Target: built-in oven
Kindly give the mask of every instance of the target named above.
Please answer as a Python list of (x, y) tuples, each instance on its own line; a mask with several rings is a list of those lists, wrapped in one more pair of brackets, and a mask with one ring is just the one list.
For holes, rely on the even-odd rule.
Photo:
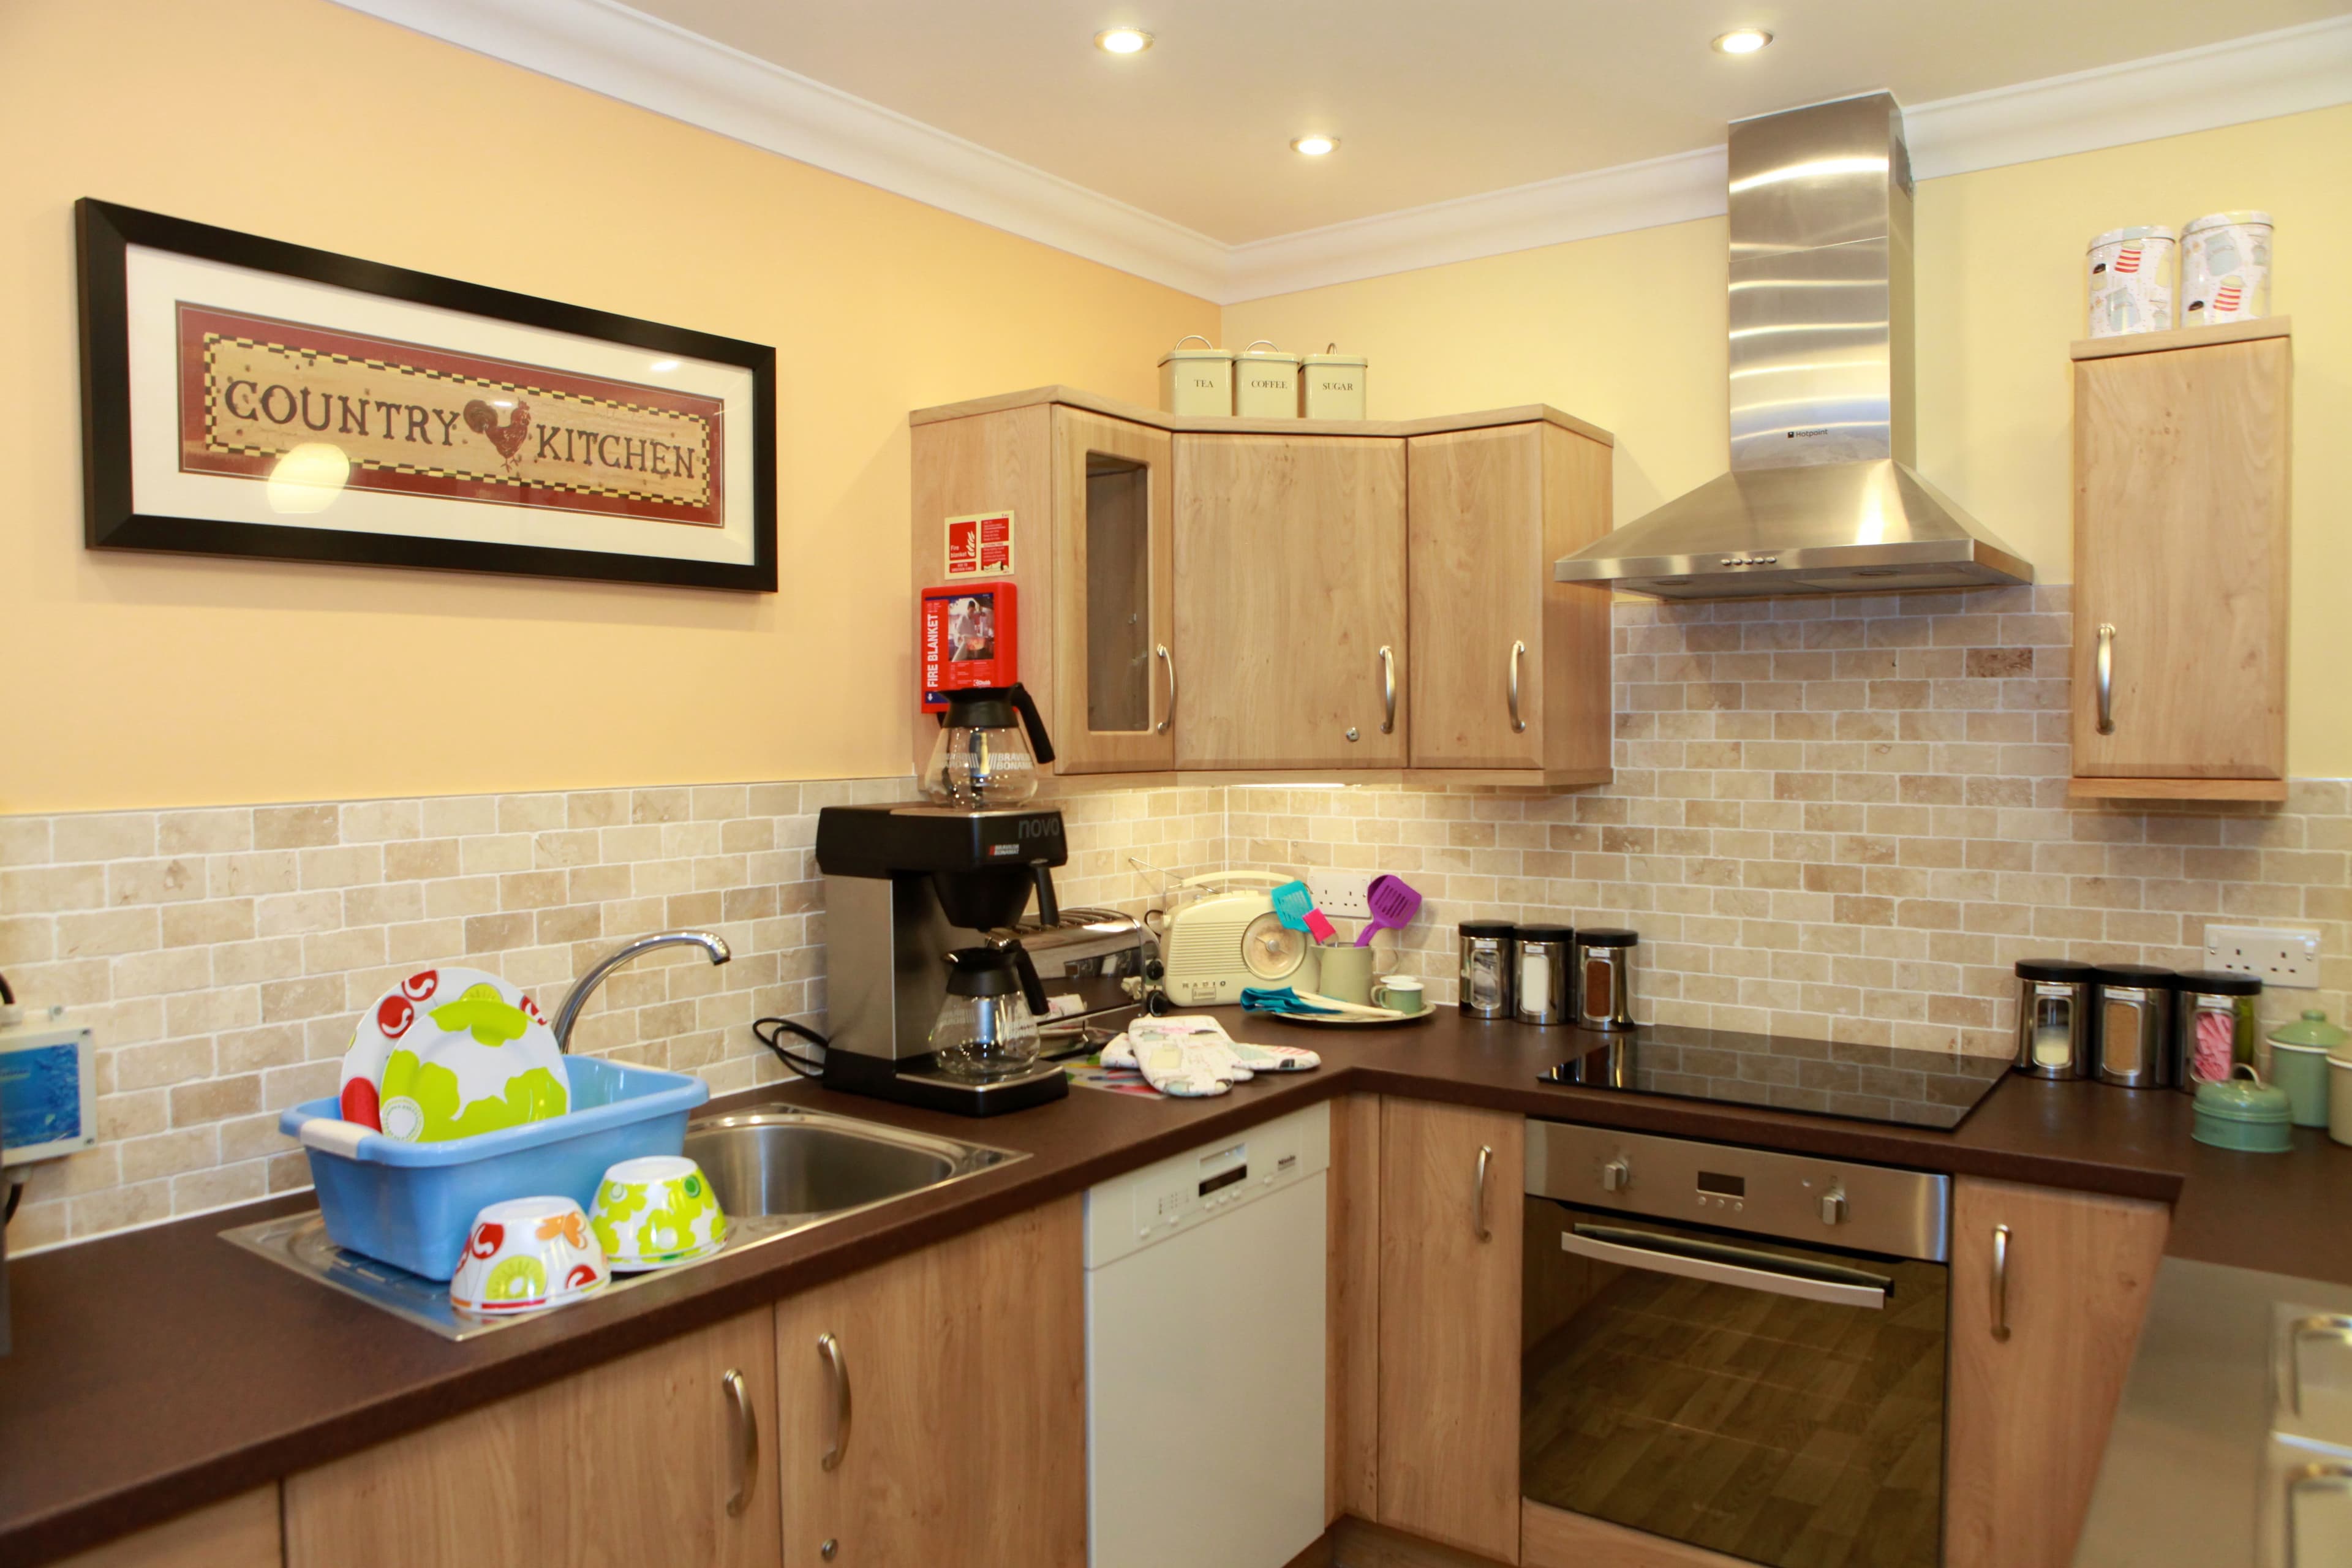
[(1536, 1503), (1775, 1568), (1835, 1563), (1933, 1568), (1940, 1555), (1948, 1324), (1948, 1177), (1915, 1172), (1568, 1124), (1529, 1121), (1526, 1151), (1521, 1491)]

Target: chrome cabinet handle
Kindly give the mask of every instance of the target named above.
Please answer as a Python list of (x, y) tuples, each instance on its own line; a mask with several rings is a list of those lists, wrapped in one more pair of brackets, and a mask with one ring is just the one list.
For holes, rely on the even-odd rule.
[(1382, 734), (1393, 733), (1395, 725), (1397, 693), (1394, 653), (1390, 646), (1382, 644), (1377, 651), (1382, 665), (1384, 715), (1381, 730)]
[(1487, 1215), (1487, 1198), (1488, 1180), (1494, 1152), (1492, 1146), (1482, 1146), (1477, 1156), (1473, 1200), (1474, 1232), (1477, 1239), (1482, 1242), (1492, 1239)]
[(1524, 641), (1515, 641), (1511, 648), (1508, 676), (1508, 709), (1512, 730), (1515, 733), (1526, 731), (1527, 725), (1521, 715), (1520, 683), (1520, 665), (1526, 651)]
[(1167, 687), (1167, 705), (1162, 718), (1154, 727), (1154, 733), (1165, 734), (1168, 731), (1176, 710), (1178, 694), (1177, 680), (1171, 653), (1165, 644), (1155, 645), (1156, 657), (1162, 663)]
[(2297, 1536), (2295, 1526), (2295, 1504), (2300, 1495), (2308, 1489), (2325, 1487), (2339, 1489), (2352, 1489), (2352, 1466), (2340, 1462), (2315, 1461), (2294, 1468), (2284, 1477), (2285, 1494), (2282, 1522), (2286, 1568), (2298, 1568)]
[(721, 1377), (722, 1387), (728, 1403), (731, 1476), (731, 1489), (724, 1509), (729, 1517), (741, 1517), (755, 1492), (760, 1449), (757, 1419), (745, 1378), (739, 1370), (730, 1369)]
[(1990, 1275), (1990, 1330), (1992, 1338), (1999, 1342), (2007, 1342), (2011, 1335), (2008, 1316), (2008, 1280), (2011, 1226), (2004, 1224), (1994, 1226), (1992, 1239), (1992, 1266)]
[(2113, 734), (2116, 728), (2113, 712), (2114, 644), (2117, 630), (2112, 624), (2100, 624), (2096, 631), (2095, 675), (2095, 679), (2097, 710), (2096, 728), (2099, 734)]
[(817, 1337), (817, 1352), (826, 1364), (833, 1388), (834, 1401), (827, 1447), (822, 1458), (821, 1468), (827, 1472), (839, 1468), (851, 1438), (853, 1414), (851, 1384), (843, 1346), (830, 1331)]
[(2352, 1346), (2352, 1315), (2325, 1313), (2301, 1316), (2287, 1324), (2279, 1332), (2274, 1349), (2274, 1406), (2295, 1417), (2301, 1417), (2299, 1352), (2302, 1341), (2307, 1338), (2333, 1338)]

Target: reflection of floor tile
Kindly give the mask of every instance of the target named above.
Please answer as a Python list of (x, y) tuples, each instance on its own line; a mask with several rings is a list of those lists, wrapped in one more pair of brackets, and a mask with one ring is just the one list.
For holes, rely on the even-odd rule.
[(1575, 1317), (1528, 1353), (1524, 1374), (1523, 1490), (1536, 1500), (1780, 1568), (1933, 1568), (1938, 1555), (1946, 1292), (1942, 1269), (1909, 1263), (1879, 1266), (1896, 1278), (1895, 1296), (1884, 1312), (1857, 1311), (1656, 1275), (1625, 1272), (1601, 1289)]

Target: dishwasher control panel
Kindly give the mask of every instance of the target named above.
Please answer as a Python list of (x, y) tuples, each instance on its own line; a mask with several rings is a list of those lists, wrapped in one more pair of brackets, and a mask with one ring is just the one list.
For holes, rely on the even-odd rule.
[(1086, 1194), (1087, 1267), (1097, 1267), (1197, 1226), (1227, 1210), (1246, 1205), (1327, 1171), (1329, 1163), (1329, 1108), (1327, 1102), (1267, 1121), (1095, 1186)]

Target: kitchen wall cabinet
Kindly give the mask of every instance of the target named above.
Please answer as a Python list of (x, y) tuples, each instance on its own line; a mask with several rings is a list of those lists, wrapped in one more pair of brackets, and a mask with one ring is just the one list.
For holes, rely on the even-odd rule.
[(1068, 1197), (782, 1302), (775, 1312), (784, 1568), (879, 1568), (952, 1563), (962, 1568), (1081, 1568), (1087, 1552), (1083, 1257), (1080, 1198)]
[(2082, 798), (2284, 799), (2292, 364), (2288, 321), (2086, 341), (2074, 346), (2075, 539), (2072, 794)]
[(76, 1555), (56, 1564), (56, 1568), (280, 1568), (282, 1562), (279, 1488), (272, 1483)]
[(1556, 784), (1605, 782), (1611, 770), (1610, 595), (1552, 581), (1552, 562), (1600, 538), (1611, 522), (1610, 448), (1588, 436), (1544, 422), (1414, 437), (1410, 441), (1411, 759), (1414, 768), (1528, 769)]
[(1178, 763), (1189, 770), (1401, 767), (1410, 755), (1402, 706), (1407, 657), (1405, 447), (1401, 441), (1377, 437), (1178, 435), (1176, 625), (1186, 668), (1188, 703), (1178, 735)]
[[(1541, 405), (1407, 422), (1269, 420), (1170, 416), (1059, 386), (913, 413), (913, 583), (918, 589), (947, 581), (943, 527), (950, 517), (1011, 512), (1022, 676), (1038, 700), (1059, 753), (1052, 788), (1270, 775), (1388, 782), (1576, 785), (1607, 781), (1611, 749), (1608, 597), (1551, 583), (1550, 562), (1608, 529), (1612, 446), (1609, 434)], [(936, 731), (917, 724), (915, 763), (929, 756)]]
[(1389, 1098), (1383, 1100), (1381, 1135), (1377, 1522), (1508, 1563), (1519, 1561), (1521, 1500), (1518, 1472), (1524, 1121), (1519, 1116)]
[(687, 1563), (775, 1568), (780, 1548), (777, 1486), (761, 1455), (775, 1403), (772, 1314), (762, 1309), (290, 1478), (283, 1484), (287, 1568), (410, 1568), (416, 1563)]
[[(957, 581), (948, 571), (946, 520), (984, 513), (1012, 515), (1011, 577), (972, 580), (976, 587), (1009, 579), (1018, 594), (1017, 654), (1020, 677), (1037, 702), (1058, 752), (1053, 771), (1062, 775), (1112, 774), (1173, 768), (1172, 704), (1177, 662), (1172, 618), (1171, 438), (1166, 432), (1063, 404), (1039, 402), (916, 424), (913, 429), (913, 586), (916, 591)], [(916, 725), (914, 764), (919, 773), (937, 737), (928, 715)]]
[(1945, 1551), (1947, 1568), (2063, 1568), (2070, 1563), (2164, 1247), (2169, 1211), (2158, 1204), (1962, 1178), (1954, 1181)]

